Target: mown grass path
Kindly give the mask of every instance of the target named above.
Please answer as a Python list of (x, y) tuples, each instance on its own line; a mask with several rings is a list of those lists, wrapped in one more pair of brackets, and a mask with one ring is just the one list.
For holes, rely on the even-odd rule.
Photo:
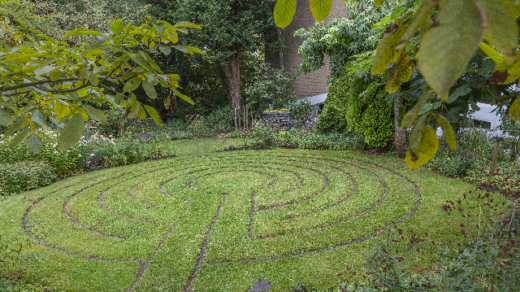
[(195, 291), (243, 291), (250, 287), (251, 281), (262, 278), (274, 284), (273, 291), (279, 291), (300, 280), (310, 281), (325, 288), (337, 281), (336, 274), (348, 265), (359, 266), (362, 253), (380, 237), (385, 236), (392, 227), (422, 229), (441, 236), (453, 228), (441, 207), (444, 201), (469, 189), (469, 185), (420, 170), (412, 173), (405, 168), (402, 161), (386, 157), (374, 158), (347, 152), (329, 151), (270, 150), (216, 153), (163, 160), (89, 173), (68, 179), (45, 188), (4, 200), (0, 217), (8, 235), (28, 238), (32, 243), (30, 250), (44, 256), (44, 261), (23, 266), (30, 281), (44, 281), (64, 291)]

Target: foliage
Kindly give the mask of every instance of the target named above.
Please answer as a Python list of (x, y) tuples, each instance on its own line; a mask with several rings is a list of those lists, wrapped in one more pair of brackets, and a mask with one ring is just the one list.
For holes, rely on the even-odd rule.
[(377, 80), (370, 83), (366, 82), (363, 77), (359, 77), (352, 88), (348, 91), (346, 120), (348, 129), (357, 133), (364, 135), (366, 143), (372, 146), (379, 147), (386, 147), (388, 143), (393, 139), (394, 131), (393, 107), (385, 101), (386, 93), (382, 87), (381, 80)]
[(251, 80), (248, 80), (247, 88), (244, 95), (246, 104), (247, 104), (258, 113), (267, 108), (269, 104), (273, 104), (275, 108), (280, 108), (296, 98), (292, 90), (294, 86), (294, 82), (296, 78), (295, 74), (270, 67), (270, 65), (266, 63), (259, 63), (254, 66), (254, 72)]
[[(110, 34), (84, 28), (75, 29), (65, 34), (63, 38), (86, 35), (98, 37), (99, 43), (92, 45), (80, 43), (72, 47), (67, 43), (55, 40), (37, 31), (29, 29), (25, 24), (16, 20), (12, 20), (2, 11), (2, 33), (0, 37), (0, 62), (4, 65), (0, 70), (3, 85), (0, 89), (1, 104), (0, 115), (0, 124), (10, 127), (5, 133), (9, 136), (18, 131), (18, 138), (12, 140), (11, 148), (19, 144), (29, 135), (28, 147), (37, 153), (44, 145), (34, 132), (41, 128), (45, 128), (47, 119), (61, 129), (60, 140), (60, 150), (66, 150), (79, 140), (83, 132), (84, 121), (90, 118), (103, 122), (107, 117), (96, 107), (108, 102), (115, 107), (126, 108), (128, 118), (146, 118), (147, 114), (158, 124), (162, 124), (156, 110), (137, 101), (133, 92), (141, 86), (151, 99), (158, 97), (154, 86), (159, 84), (187, 101), (193, 101), (179, 92), (179, 76), (175, 74), (164, 74), (150, 55), (170, 54), (171, 46), (177, 49), (190, 54), (203, 52), (193, 47), (176, 45), (178, 41), (178, 32), (186, 32), (186, 27), (201, 28), (194, 24), (186, 22), (177, 23), (175, 26), (163, 21), (154, 22), (149, 16), (143, 19), (147, 22), (138, 27), (129, 22), (125, 27), (123, 18), (110, 22)], [(106, 94), (104, 90), (108, 83), (115, 85), (123, 85), (122, 88), (109, 87), (116, 95)]]
[(85, 156), (87, 160), (87, 167), (91, 169), (95, 169), (125, 165), (136, 163), (143, 161), (145, 157), (145, 151), (146, 147), (144, 142), (142, 140), (122, 138), (106, 138), (101, 135), (95, 134), (90, 138), (92, 142), (91, 142), (86, 145), (86, 153), (91, 153)]
[(343, 287), (351, 291), (401, 291), (406, 290), (431, 291), (512, 291), (520, 283), (517, 276), (520, 271), (518, 235), (515, 231), (519, 223), (514, 213), (504, 217), (505, 203), (502, 199), (485, 194), (469, 193), (455, 203), (449, 199), (443, 207), (446, 212), (460, 220), (460, 230), (458, 242), (443, 242), (436, 240), (426, 232), (424, 236), (413, 230), (409, 233), (400, 229), (392, 235), (392, 240), (386, 240), (374, 246), (364, 257), (365, 272), (359, 275), (354, 271), (347, 271), (346, 275), (351, 282)]
[(12, 279), (4, 278), (4, 277), (0, 275), (0, 291), (9, 292), (45, 292), (54, 291), (50, 288), (42, 285), (36, 284), (28, 284), (23, 281)]
[(342, 133), (346, 130), (347, 126), (345, 117), (346, 111), (334, 105), (329, 105), (324, 107), (323, 111), (320, 114), (316, 123), (316, 128), (317, 132), (322, 134), (331, 133)]
[(290, 101), (286, 106), (290, 113), (291, 123), (291, 127), (301, 127), (305, 126), (306, 122), (310, 120), (314, 120), (316, 115), (316, 106), (310, 104), (309, 100), (305, 99), (301, 99), (297, 100)]
[(330, 65), (331, 77), (334, 80), (340, 77), (341, 73), (345, 71), (346, 65), (350, 60), (350, 58), (358, 54), (376, 49), (374, 43), (380, 35), (379, 30), (372, 30), (374, 24), (391, 14), (391, 8), (386, 6), (378, 8), (370, 4), (364, 9), (361, 7), (363, 3), (357, 4), (352, 1), (347, 4), (348, 16), (344, 18), (338, 18), (333, 20), (326, 24), (316, 22), (315, 26), (308, 29), (302, 28), (295, 32), (295, 36), (300, 37), (303, 41), (298, 50), (298, 53), (302, 58), (299, 65), (299, 71), (307, 73), (321, 68), (324, 64), (325, 53), (330, 59)]
[[(519, 30), (516, 20), (520, 14), (520, 4), (513, 1), (505, 0), (496, 1), (490, 0), (438, 1), (417, 0), (413, 1), (375, 1), (375, 6), (388, 5), (393, 13), (374, 25), (374, 29), (380, 29), (386, 25), (386, 29), (377, 46), (375, 55), (364, 53), (360, 55), (361, 67), (366, 68), (366, 64), (372, 63), (371, 74), (380, 74), (389, 70), (389, 77), (386, 88), (391, 93), (396, 91), (404, 84), (412, 80), (413, 72), (418, 72), (413, 67), (415, 63), (428, 86), (423, 88), (421, 94), (433, 95), (433, 106), (419, 114), (414, 114), (407, 124), (401, 125), (404, 130), (413, 124), (415, 129), (410, 134), (411, 144), (407, 152), (407, 163), (410, 169), (415, 169), (435, 156), (437, 142), (422, 133), (429, 133), (430, 122), (434, 120), (443, 127), (443, 133), (453, 133), (452, 122), (444, 115), (434, 114), (434, 108), (441, 108), (447, 111), (445, 105), (460, 99), (467, 103), (474, 97), (468, 95), (468, 88), (458, 87), (462, 90), (452, 90), (453, 86), (460, 81), (461, 77), (476, 67), (480, 69), (475, 80), (465, 79), (463, 86), (472, 83), (477, 84), (481, 96), (501, 88), (492, 84), (506, 85), (516, 81), (520, 76), (518, 68), (520, 55), (517, 50)], [(520, 100), (515, 93), (498, 98), (501, 95), (492, 95), (492, 99), (509, 106), (509, 115), (514, 120), (520, 120)], [(276, 23), (286, 25), (291, 22), (293, 15), (289, 13), (275, 13)], [(277, 11), (286, 11), (294, 4), (296, 0), (277, 1)], [(450, 145), (455, 146), (456, 142), (452, 139), (453, 135), (447, 135)], [(494, 71), (492, 75), (484, 73), (489, 70)], [(435, 14), (432, 21), (431, 14)]]
[(258, 147), (266, 148), (270, 148), (276, 146), (276, 139), (275, 135), (273, 131), (267, 127), (261, 122), (255, 122), (251, 131), (249, 135), (249, 139), (251, 140), (251, 145)]

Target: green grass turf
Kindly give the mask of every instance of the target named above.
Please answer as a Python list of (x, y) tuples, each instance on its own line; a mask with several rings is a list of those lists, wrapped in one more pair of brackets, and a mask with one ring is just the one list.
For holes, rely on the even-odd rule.
[(340, 279), (335, 275), (347, 266), (361, 267), (362, 254), (380, 240), (389, 236), (391, 227), (426, 231), (438, 239), (449, 239), (457, 228), (452, 218), (441, 209), (446, 200), (453, 200), (470, 189), (471, 185), (452, 179), (448, 179), (423, 169), (410, 172), (402, 160), (388, 157), (371, 157), (345, 151), (270, 150), (255, 151), (213, 152), (237, 141), (222, 139), (175, 141), (179, 157), (92, 172), (66, 179), (55, 184), (1, 201), (0, 219), (4, 235), (26, 238), (31, 244), (26, 251), (38, 253), (45, 260), (16, 267), (25, 270), (26, 281), (48, 283), (62, 291), (244, 291), (251, 287), (251, 282), (262, 278), (274, 284), (273, 291), (283, 291), (300, 280), (316, 284), (321, 289), (333, 287)]

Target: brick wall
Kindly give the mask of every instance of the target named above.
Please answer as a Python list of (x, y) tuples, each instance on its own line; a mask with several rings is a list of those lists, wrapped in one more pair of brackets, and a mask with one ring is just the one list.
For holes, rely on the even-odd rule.
[[(308, 28), (314, 26), (315, 20), (310, 10), (310, 0), (297, 0), (297, 11), (292, 23), (284, 30), (285, 44), (284, 60), (286, 70), (296, 73), (301, 59), (297, 52), (298, 48), (302, 43), (301, 39), (293, 36), (295, 31), (301, 28)], [(330, 74), (329, 67), (329, 59), (326, 55), (324, 65), (321, 69), (305, 74), (301, 74), (296, 81), (295, 90), (297, 98), (309, 97), (327, 92), (327, 78)], [(331, 12), (325, 21), (328, 22), (335, 18), (345, 17), (346, 13), (345, 5), (343, 0), (334, 0)]]

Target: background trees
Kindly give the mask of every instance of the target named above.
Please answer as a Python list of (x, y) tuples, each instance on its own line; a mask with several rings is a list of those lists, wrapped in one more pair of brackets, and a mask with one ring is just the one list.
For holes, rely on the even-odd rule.
[(146, 1), (154, 6), (149, 10), (154, 16), (174, 23), (182, 19), (200, 24), (204, 28), (200, 31), (187, 36), (189, 44), (203, 48), (207, 55), (202, 58), (207, 67), (203, 69), (216, 70), (215, 67), (220, 68), (228, 83), (231, 101), (234, 108), (240, 109), (242, 100), (242, 90), (243, 86), (241, 78), (240, 66), (243, 54), (250, 54), (264, 50), (267, 32), (274, 27), (272, 15), (272, 2), (268, 0), (245, 0), (221, 1), (215, 0), (203, 1), (191, 0), (173, 1), (150, 0)]

